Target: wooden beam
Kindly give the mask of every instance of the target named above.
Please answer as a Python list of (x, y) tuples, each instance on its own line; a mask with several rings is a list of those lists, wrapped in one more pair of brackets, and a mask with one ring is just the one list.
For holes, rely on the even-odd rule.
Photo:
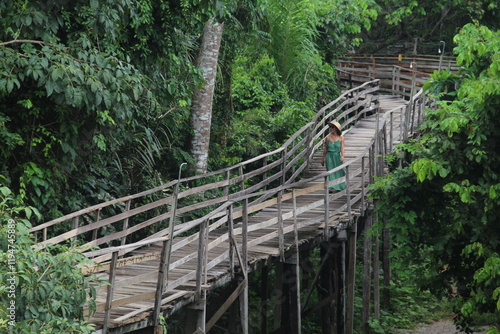
[(248, 282), (247, 279), (243, 279), (243, 280), (234, 291), (228, 298), (224, 303), (206, 324), (206, 332), (208, 332), (216, 323), (220, 318), (229, 308), (232, 304), (240, 295), (244, 289)]

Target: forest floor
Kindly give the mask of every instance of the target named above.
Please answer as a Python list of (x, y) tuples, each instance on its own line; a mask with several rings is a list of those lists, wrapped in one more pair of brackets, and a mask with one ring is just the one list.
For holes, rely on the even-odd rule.
[[(411, 330), (407, 330), (400, 333), (413, 334), (454, 334), (459, 333), (456, 328), (451, 318), (446, 318), (434, 322), (429, 324), (422, 324)], [(487, 326), (482, 328), (478, 329), (479, 331), (473, 333), (477, 334), (485, 334), (487, 330)]]

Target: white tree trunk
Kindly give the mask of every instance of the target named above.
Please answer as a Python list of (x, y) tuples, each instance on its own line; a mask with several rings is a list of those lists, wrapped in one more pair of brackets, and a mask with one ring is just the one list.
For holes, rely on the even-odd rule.
[(200, 88), (194, 88), (191, 112), (192, 126), (194, 133), (191, 143), (191, 153), (195, 161), (194, 171), (198, 174), (207, 172), (212, 109), (213, 96), (214, 92), (218, 61), (219, 52), (222, 36), (223, 28), (223, 24), (215, 22), (211, 18), (205, 25), (200, 52), (197, 62), (197, 66), (202, 70), (204, 81), (204, 85)]

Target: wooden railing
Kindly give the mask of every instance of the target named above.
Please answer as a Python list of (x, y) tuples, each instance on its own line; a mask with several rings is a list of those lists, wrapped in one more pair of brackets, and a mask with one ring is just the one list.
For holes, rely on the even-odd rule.
[(416, 87), (420, 87), (429, 79), (430, 75), (436, 71), (447, 69), (453, 72), (458, 72), (460, 67), (456, 65), (454, 57), (428, 56), (423, 55), (413, 56), (359, 56), (340, 57), (337, 66), (338, 79), (349, 87), (353, 87), (376, 78), (380, 80), (381, 91), (395, 95), (401, 95), (410, 100), (413, 93), (416, 93)]
[[(416, 128), (429, 101), (423, 93), (411, 94), (411, 103), (377, 117), (377, 130), (370, 143), (362, 153), (333, 170), (324, 172), (311, 178), (301, 177), (308, 168), (313, 156), (321, 147), (323, 138), (328, 132), (327, 121), (338, 120), (346, 132), (369, 113), (378, 113), (377, 94), (381, 88), (379, 79), (374, 79), (347, 91), (319, 111), (311, 121), (305, 125), (278, 149), (222, 170), (188, 178), (180, 178), (153, 189), (90, 207), (32, 228), (31, 232), (41, 239), (38, 247), (42, 248), (50, 244), (79, 242), (79, 249), (97, 264), (81, 268), (85, 274), (109, 271), (109, 286), (100, 289), (99, 293), (106, 296), (106, 302), (97, 304), (97, 312), (105, 312), (104, 333), (108, 326), (111, 309), (140, 301), (155, 299), (155, 305), (139, 312), (154, 308), (154, 319), (157, 324), (160, 305), (166, 302), (163, 295), (190, 281), (196, 280), (195, 298), (200, 298), (210, 269), (229, 259), (230, 271), (234, 274), (236, 262), (246, 272), (248, 248), (274, 238), (279, 239), (279, 256), (283, 259), (285, 252), (284, 235), (306, 226), (323, 222), (325, 235), (330, 231), (327, 227), (332, 217), (345, 211), (352, 222), (352, 207), (357, 206), (363, 209), (367, 206), (366, 188), (375, 172), (376, 158), (392, 149), (396, 140), (403, 141)], [(159, 258), (161, 262), (157, 272), (152, 272), (115, 282), (116, 270), (124, 265), (143, 262)], [(147, 280), (157, 279), (157, 290), (120, 299), (114, 297), (115, 289)], [(248, 226), (248, 215), (275, 205), (279, 207), (276, 217)], [(328, 187), (345, 181), (347, 189), (332, 196), (336, 198), (347, 195), (347, 202), (331, 211), (329, 205), (332, 195), (328, 193)], [(168, 279), (169, 273), (190, 261), (197, 261), (197, 269), (173, 281)], [(161, 252), (129, 257), (122, 257), (135, 249), (162, 242)], [(171, 262), (171, 254), (194, 241), (198, 241), (198, 251)], [(300, 197), (319, 190), (324, 190), (324, 197), (301, 207), (296, 205)], [(325, 207), (324, 216), (297, 222), (297, 216), (321, 206)], [(246, 237), (248, 232), (271, 227), (276, 231), (249, 242)], [(205, 256), (211, 249), (225, 244), (228, 250), (209, 262)], [(328, 175), (345, 168), (345, 177), (328, 183)], [(209, 242), (210, 232), (224, 227), (228, 231)], [(400, 112), (402, 126), (399, 133), (395, 133), (394, 116)], [(281, 203), (293, 200), (293, 211), (282, 212)], [(393, 85), (403, 77), (391, 69)], [(131, 239), (138, 231), (149, 235), (141, 240)], [(294, 226), (284, 226), (283, 221), (294, 218)], [(316, 180), (324, 180), (311, 186), (305, 186)], [(235, 220), (241, 221), (241, 226), (234, 227)], [(241, 243), (237, 244), (237, 235), (241, 235)]]

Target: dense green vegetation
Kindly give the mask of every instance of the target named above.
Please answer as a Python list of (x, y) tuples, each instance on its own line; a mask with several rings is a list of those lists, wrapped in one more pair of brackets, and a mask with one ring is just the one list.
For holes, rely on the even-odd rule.
[(491, 332), (499, 332), (500, 315), (499, 226), (500, 157), (498, 149), (500, 138), (498, 134), (500, 114), (500, 34), (478, 24), (467, 24), (455, 38), (457, 62), (463, 66), (460, 73), (436, 73), (426, 87), (438, 100), (439, 109), (427, 111), (426, 119), (421, 128), (423, 133), (414, 141), (402, 146), (402, 152), (412, 156), (408, 166), (394, 171), (386, 177), (378, 181), (373, 193), (379, 202), (379, 213), (392, 230), (396, 246), (392, 253), (400, 265), (416, 264), (415, 280), (423, 287), (427, 287), (437, 295), (452, 296), (457, 324), (464, 330), (468, 330), (471, 323), (478, 314), (492, 313), (496, 327)]
[[(205, 22), (214, 17), (225, 24), (214, 98), (209, 169), (216, 170), (277, 147), (308, 120), (316, 110), (339, 94), (335, 82), (335, 58), (356, 49), (365, 52), (383, 52), (388, 45), (403, 42), (435, 43), (445, 39), (449, 51), (454, 45), (465, 70), (460, 76), (446, 72), (436, 73), (430, 91), (441, 99), (439, 111), (429, 113), (421, 139), (402, 148), (416, 159), (379, 182), (374, 194), (391, 210), (399, 209), (390, 222), (396, 242), (394, 269), (415, 268), (422, 286), (444, 296), (449, 288), (457, 295), (455, 307), (459, 323), (466, 329), (475, 313), (495, 312), (498, 300), (498, 245), (495, 219), (498, 215), (498, 146), (499, 74), (499, 6), (495, 0), (398, 1), (392, 0), (289, 0), (229, 1), (189, 0), (74, 0), (37, 1), (15, 0), (0, 2), (0, 161), (0, 218), (2, 239), (8, 235), (9, 221), (15, 221), (18, 257), (24, 259), (16, 265), (17, 317), (20, 331), (45, 333), (88, 332), (92, 328), (83, 322), (82, 305), (90, 279), (83, 278), (71, 263), (82, 262), (81, 256), (66, 248), (51, 248), (41, 252), (32, 249), (33, 242), (27, 232), (30, 226), (88, 206), (153, 187), (176, 176), (180, 162), (194, 162), (190, 154), (190, 114), (194, 88), (203, 84), (196, 61)], [(1, 242), (0, 279), (7, 276), (8, 242)], [(5, 328), (7, 296), (2, 289), (0, 328)], [(62, 285), (73, 285), (75, 294), (64, 295)], [(64, 271), (54, 266), (55, 261), (68, 263)], [(475, 19), (483, 25), (466, 25)], [(406, 268), (408, 262), (420, 264)], [(20, 285), (31, 287), (21, 292)], [(408, 287), (401, 283), (400, 292)]]
[(92, 333), (95, 326), (84, 321), (84, 306), (87, 302), (90, 312), (95, 311), (95, 284), (105, 284), (94, 277), (84, 277), (76, 264), (84, 265), (91, 262), (73, 247), (57, 246), (50, 246), (42, 250), (34, 248), (36, 244), (28, 231), (31, 226), (30, 219), (35, 221), (40, 218), (40, 214), (36, 208), (26, 206), (20, 196), (16, 196), (8, 187), (0, 187), (0, 279), (2, 283), (0, 287), (0, 332), (5, 333)]

